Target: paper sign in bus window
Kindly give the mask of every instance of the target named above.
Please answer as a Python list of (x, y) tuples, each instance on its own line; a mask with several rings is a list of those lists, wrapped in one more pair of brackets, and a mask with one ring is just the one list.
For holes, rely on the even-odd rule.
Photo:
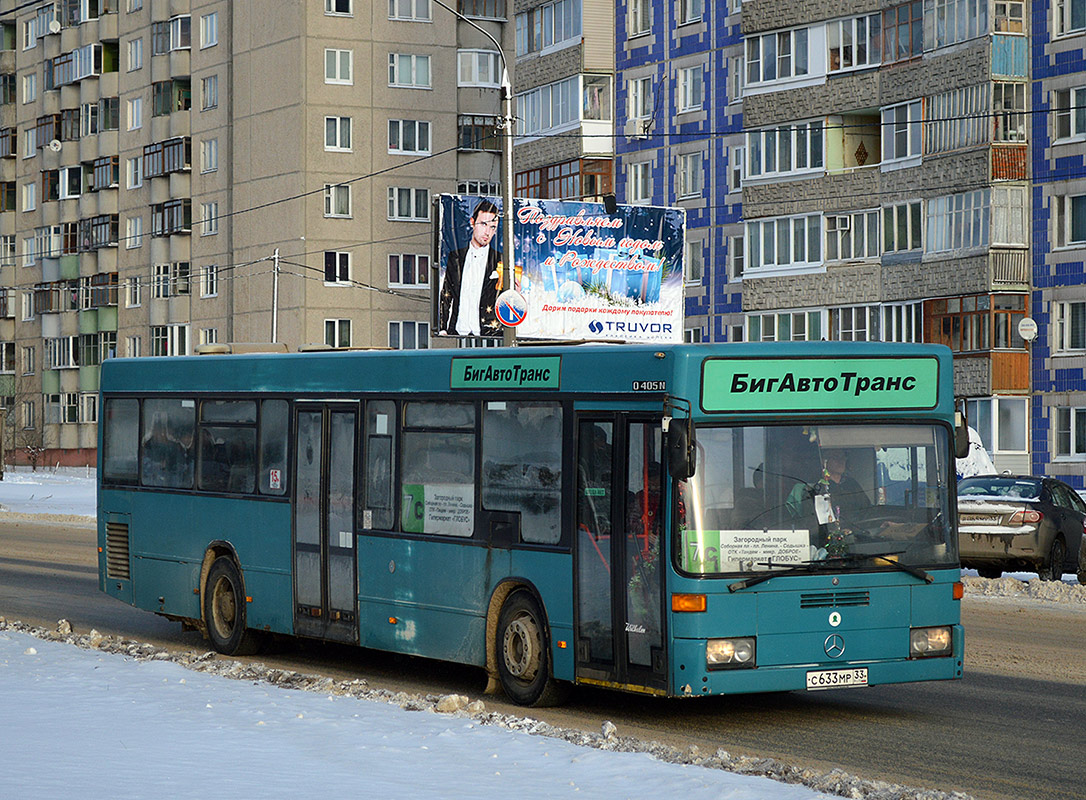
[(405, 484), (403, 488), (403, 531), (414, 533), (428, 533), (451, 536), (470, 537), (474, 528), (474, 490), (471, 484)]
[(809, 533), (806, 529), (790, 530), (755, 530), (687, 531), (685, 558), (687, 571), (696, 573), (715, 572), (747, 572), (764, 570), (769, 562), (782, 565), (799, 563), (810, 558), (810, 544)]

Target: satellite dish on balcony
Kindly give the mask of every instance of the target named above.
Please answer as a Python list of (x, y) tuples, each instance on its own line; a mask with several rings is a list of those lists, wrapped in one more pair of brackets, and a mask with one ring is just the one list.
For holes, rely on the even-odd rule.
[(61, 141), (57, 139), (52, 139), (48, 144), (49, 149), (54, 152), (59, 152), (62, 147)]
[(48, 31), (52, 34), (56, 34), (60, 32), (62, 28), (61, 23), (57, 20), (51, 20), (48, 25)]

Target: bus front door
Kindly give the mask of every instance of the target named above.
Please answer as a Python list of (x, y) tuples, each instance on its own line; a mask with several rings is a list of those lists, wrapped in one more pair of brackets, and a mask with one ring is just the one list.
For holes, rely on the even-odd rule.
[(662, 691), (666, 685), (666, 652), (663, 627), (662, 557), (660, 538), (662, 519), (662, 435), (660, 418), (646, 419), (626, 414), (582, 416), (578, 421), (576, 570), (577, 604), (577, 678), (586, 682), (650, 691)]
[(358, 643), (358, 621), (356, 551), (353, 524), (355, 497), (355, 467), (357, 408), (349, 405), (319, 404), (299, 404), (296, 411), (295, 487), (293, 501), (294, 621), (295, 634), (350, 643)]

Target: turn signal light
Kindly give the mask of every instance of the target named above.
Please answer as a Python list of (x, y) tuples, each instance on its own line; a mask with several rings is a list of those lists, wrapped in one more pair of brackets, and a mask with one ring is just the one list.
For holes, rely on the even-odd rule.
[(707, 607), (707, 599), (705, 594), (672, 594), (672, 611), (677, 612), (705, 612)]
[(963, 599), (964, 595), (964, 587), (963, 583), (959, 582), (954, 582), (952, 589), (952, 599), (957, 600)]

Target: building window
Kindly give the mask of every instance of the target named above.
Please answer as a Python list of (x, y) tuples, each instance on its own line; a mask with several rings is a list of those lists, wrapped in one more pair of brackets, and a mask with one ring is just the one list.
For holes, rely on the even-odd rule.
[(143, 65), (143, 38), (135, 38), (127, 42), (127, 71), (131, 72), (141, 69)]
[(401, 321), (390, 321), (389, 325), (388, 346), (394, 350), (429, 349), (429, 324), (425, 322)]
[(21, 406), (21, 415), (22, 429), (29, 430), (35, 429), (35, 409), (33, 401), (24, 401)]
[(1029, 242), (1026, 218), (1027, 187), (1001, 185), (997, 183), (991, 187), (991, 225), (990, 244), (997, 245), (1028, 246)]
[[(928, 97), (926, 108), (926, 119), (924, 125), (924, 153), (931, 154), (956, 150), (989, 142), (992, 134), (992, 121), (989, 99), (991, 83), (985, 83), (962, 87)], [(885, 126), (883, 135), (888, 134)]]
[(1025, 295), (1002, 294), (998, 295), (981, 295), (931, 300), (926, 303), (928, 331), (924, 341), (946, 345), (956, 352), (966, 352), (993, 349), (1009, 349), (1022, 350), (1026, 348), (1026, 342), (1018, 335), (1017, 324), (1026, 314), (1027, 299)]
[(991, 453), (1023, 453), (1027, 451), (1028, 398), (1022, 397), (997, 397), (967, 400), (967, 416), (971, 425), (978, 433), (986, 450)]
[(695, 67), (679, 69), (679, 103), (678, 112), (682, 113), (701, 109), (703, 102), (703, 66), (699, 65)]
[(881, 60), (881, 14), (873, 14), (854, 18), (834, 21), (827, 24), (828, 68), (830, 72), (867, 67), (879, 64)]
[(181, 356), (189, 354), (188, 347), (189, 340), (187, 323), (177, 325), (151, 326), (151, 356)]
[(506, 16), (505, 0), (457, 0), (458, 11), (466, 16), (505, 20)]
[(218, 202), (201, 203), (201, 236), (207, 236), (219, 234), (219, 226)]
[(702, 240), (687, 241), (684, 250), (684, 279), (687, 284), (699, 284), (703, 281), (704, 271), (703, 264), (704, 244)]
[(152, 205), (152, 236), (158, 237), (191, 232), (191, 199), (185, 198)]
[(826, 215), (826, 261), (871, 259), (879, 257), (879, 211), (873, 210), (841, 215)]
[(132, 131), (142, 128), (142, 97), (137, 97), (127, 101), (127, 130)]
[(138, 336), (125, 337), (126, 348), (125, 352), (127, 357), (133, 358), (137, 358), (141, 356), (141, 347), (142, 339)]
[(218, 157), (217, 138), (202, 140), (200, 144), (201, 166), (201, 173), (215, 172), (218, 168)]
[(702, 328), (686, 328), (684, 331), (684, 343), (700, 343), (703, 338)]
[(1026, 142), (1026, 83), (998, 83), (993, 84), (993, 107), (995, 127), (994, 136), (995, 141)]
[(501, 148), (497, 128), (497, 117), (488, 115), (470, 115), (460, 114), (458, 118), (458, 145), (461, 150), (474, 150), (494, 152), (500, 152)]
[(353, 83), (353, 50), (325, 49), (325, 84), (345, 84), (349, 85)]
[[(429, 21), (431, 17), (430, 0), (389, 0), (389, 19), (409, 21)], [(335, 2), (340, 5), (349, 0), (326, 0), (326, 3)]]
[(352, 127), (352, 117), (325, 117), (325, 150), (349, 152), (352, 147), (351, 139)]
[(884, 108), (882, 114), (883, 161), (888, 162), (921, 156), (921, 101), (917, 100), (911, 102)]
[(426, 222), (430, 220), (430, 207), (429, 190), (422, 188), (400, 187), (388, 187), (388, 220), (419, 221)]
[(550, 130), (572, 126), (582, 120), (611, 120), (611, 77), (603, 75), (576, 75), (556, 82), (517, 94), (517, 135), (521, 136), (542, 134)]
[(219, 267), (216, 265), (211, 264), (201, 267), (200, 274), (200, 287), (201, 297), (213, 297), (218, 295), (218, 275)]
[(1086, 136), (1086, 88), (1074, 88), (1076, 89), (1057, 90), (1052, 93), (1052, 105), (1054, 116), (1054, 139), (1063, 140)]
[(746, 148), (742, 146), (729, 148), (728, 183), (728, 188), (729, 192), (736, 192), (741, 191), (744, 171), (744, 164)]
[(23, 103), (28, 104), (35, 101), (37, 97), (37, 77), (36, 73), (31, 73), (23, 76), (22, 87), (23, 85)]
[(881, 334), (881, 340), (887, 342), (910, 343), (920, 343), (923, 339), (923, 302), (914, 302), (912, 303), (886, 304), (882, 307)]
[(388, 123), (388, 153), (395, 154), (424, 155), (430, 153), (430, 125), (429, 121), (390, 119)]
[(469, 87), (498, 88), (500, 84), (500, 67), (499, 54), (493, 51), (475, 50), (458, 50), (458, 87)]
[(1057, 458), (1062, 458), (1082, 460), (1086, 458), (1086, 408), (1055, 408), (1054, 443), (1054, 453)]
[(218, 26), (217, 11), (200, 16), (200, 47), (205, 48), (217, 45), (218, 41)]
[(389, 286), (412, 288), (426, 287), (429, 281), (430, 259), (429, 255), (401, 254), (390, 254), (388, 258), (388, 282)]
[(1054, 236), (1056, 247), (1079, 247), (1086, 243), (1086, 195), (1058, 195), (1052, 197)]
[(704, 0), (680, 0), (679, 5), (679, 25), (701, 21), (704, 14)]
[(136, 277), (130, 277), (125, 280), (125, 292), (126, 308), (140, 307), (142, 304), (142, 282), (140, 278)]
[(815, 266), (822, 263), (821, 215), (809, 215), (752, 221), (746, 224), (746, 241), (748, 246), (749, 270), (779, 267), (806, 267)]
[(340, 347), (345, 348), (351, 346), (351, 320), (347, 319), (325, 319), (325, 343), (332, 347)]
[(729, 103), (737, 103), (742, 101), (744, 83), (744, 79), (743, 58), (740, 56), (729, 58), (728, 74), (729, 86)]
[(638, 79), (631, 80), (628, 85), (627, 100), (628, 119), (645, 120), (651, 118), (653, 110), (653, 98), (652, 87), (654, 79), (650, 76)]
[(324, 280), (326, 284), (349, 283), (351, 279), (350, 276), (351, 256), (349, 252), (324, 251)]
[(1054, 0), (1053, 7), (1055, 26), (1055, 34), (1060, 35), (1086, 30), (1086, 0)]
[(988, 3), (971, 0), (932, 0), (929, 4), (929, 11), (937, 22), (927, 33), (926, 49), (939, 48), (974, 38), (988, 32)]
[(747, 134), (748, 165), (746, 175), (751, 178), (775, 175), (786, 175), (801, 171), (824, 170), (824, 129), (821, 122), (810, 121), (779, 128), (752, 131)]
[(926, 204), (927, 210), (927, 229), (925, 245), (926, 252), (938, 252), (987, 246), (989, 239), (990, 201), (990, 190), (983, 189), (959, 194), (929, 199)]
[[(1024, 0), (996, 0), (994, 4), (994, 31), (1001, 32), (1020, 33), (1024, 32)], [(1084, 3), (1079, 2), (1081, 9)]]
[(762, 314), (753, 313), (747, 315), (747, 341), (753, 342), (764, 341), (818, 341), (822, 336), (822, 311), (799, 311), (797, 312), (777, 312)]
[(430, 88), (431, 83), (430, 72), (430, 56), (398, 53), (389, 53), (389, 85), (394, 87), (415, 88)]
[(36, 358), (34, 346), (22, 347), (22, 368), (23, 374), (28, 375), (36, 373)]
[(191, 43), (191, 15), (181, 15), (171, 18), (170, 20), (152, 23), (152, 55), (159, 55), (178, 50), (190, 49)]
[(350, 186), (346, 184), (326, 184), (324, 190), (324, 217), (347, 218), (351, 217), (351, 197)]
[(730, 237), (729, 241), (728, 256), (729, 268), (728, 272), (730, 280), (736, 281), (741, 279), (743, 275), (745, 263), (745, 239), (743, 235)]
[(808, 31), (805, 27), (793, 30), (776, 32), (746, 37), (747, 84), (751, 85), (805, 76), (809, 73), (808, 50)]
[(168, 264), (155, 264), (152, 269), (152, 281), (151, 285), (153, 298), (167, 298), (177, 296), (188, 296), (191, 292), (191, 271), (189, 262), (176, 262)]
[(176, 79), (152, 83), (152, 112), (153, 116), (167, 115), (176, 111), (188, 111), (191, 106), (191, 84), (189, 79)]
[(703, 153), (697, 152), (695, 153), (685, 154), (678, 156), (677, 194), (679, 198), (696, 197), (702, 194), (704, 186)]
[(652, 180), (652, 162), (639, 162), (627, 165), (627, 187), (628, 201), (633, 204), (645, 204), (651, 201), (653, 189)]
[(218, 75), (212, 75), (201, 79), (201, 86), (202, 110), (209, 110), (218, 107)]
[(917, 200), (883, 208), (883, 252), (901, 252), (922, 249), (922, 209), (920, 200)]
[[(574, 42), (579, 42), (582, 32), (582, 0), (557, 0), (557, 2), (547, 3), (516, 15), (516, 54), (521, 56)], [(474, 5), (480, 4), (477, 0)]]
[(468, 181), (459, 181), (457, 185), (457, 193), (487, 197), (496, 197), (500, 196), (502, 190), (500, 184), (495, 181), (466, 180)]
[(905, 60), (921, 56), (923, 52), (923, 7), (922, 0), (911, 0), (883, 12), (883, 61), (887, 63)]
[(142, 186), (142, 156), (137, 156), (126, 160), (126, 186), (130, 189)]
[[(350, 15), (353, 13), (352, 4), (352, 0), (325, 0), (325, 13), (329, 15)], [(391, 5), (395, 5), (395, 0), (392, 0)]]
[(1086, 302), (1058, 302), (1053, 304), (1054, 322), (1054, 349), (1059, 352), (1081, 351), (1086, 350)]
[(879, 306), (836, 307), (829, 310), (829, 316), (830, 324), (829, 337), (831, 341), (878, 341), (880, 337), (878, 328), (879, 318)]
[(631, 0), (628, 4), (627, 24), (629, 37), (640, 36), (651, 32), (652, 18), (652, 5), (651, 0)]
[(35, 210), (37, 207), (37, 185), (33, 182), (23, 184), (22, 191), (22, 211), (26, 212)]
[(142, 217), (138, 216), (126, 217), (126, 249), (132, 249), (139, 248), (142, 243)]
[(218, 343), (218, 328), (201, 328), (199, 331), (199, 345), (208, 345)]

